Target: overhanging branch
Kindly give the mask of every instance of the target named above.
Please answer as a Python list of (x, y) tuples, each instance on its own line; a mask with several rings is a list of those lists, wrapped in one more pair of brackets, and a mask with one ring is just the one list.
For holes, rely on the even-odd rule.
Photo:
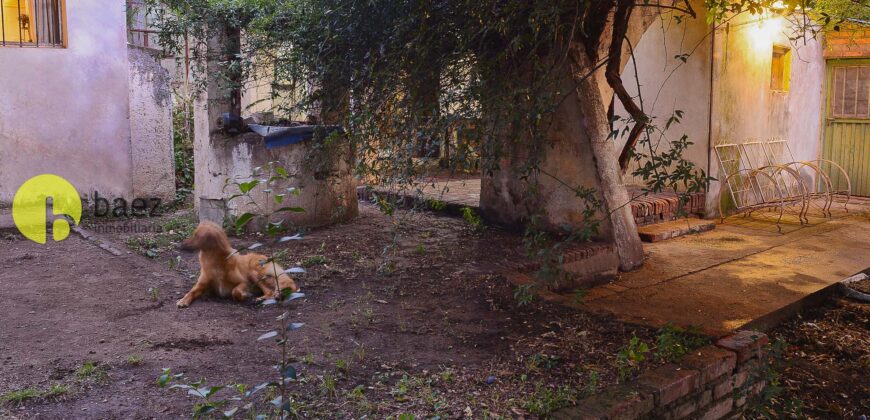
[(632, 10), (635, 4), (630, 0), (619, 0), (614, 14), (611, 41), (608, 62), (605, 74), (608, 83), (635, 123), (621, 152), (619, 158), (620, 167), (624, 172), (627, 167), (631, 154), (642, 132), (648, 123), (648, 117), (637, 104), (625, 88), (620, 74), (623, 43), (625, 39)]

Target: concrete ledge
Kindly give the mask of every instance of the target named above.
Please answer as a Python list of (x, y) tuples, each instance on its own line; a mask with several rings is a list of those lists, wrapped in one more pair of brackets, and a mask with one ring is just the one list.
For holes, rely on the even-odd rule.
[(715, 229), (716, 223), (712, 221), (694, 218), (687, 218), (673, 221), (642, 226), (637, 229), (642, 242), (658, 242), (674, 238), (693, 233), (697, 233), (709, 231)]

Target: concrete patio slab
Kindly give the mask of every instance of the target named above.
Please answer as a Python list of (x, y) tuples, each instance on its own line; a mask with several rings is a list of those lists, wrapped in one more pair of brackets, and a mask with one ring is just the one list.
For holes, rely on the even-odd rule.
[(870, 220), (866, 215), (870, 202), (856, 200), (848, 214), (842, 211), (830, 220), (803, 227), (790, 226), (782, 235), (770, 223), (751, 219), (730, 219), (712, 231), (645, 245), (647, 257), (645, 266), (637, 271), (623, 274), (611, 284), (589, 290), (583, 306), (595, 311), (612, 313), (621, 320), (647, 325), (660, 326), (670, 322), (680, 326), (697, 326), (709, 334), (720, 335), (738, 329), (759, 320), (771, 318), (771, 314), (789, 307), (845, 278), (870, 267)]

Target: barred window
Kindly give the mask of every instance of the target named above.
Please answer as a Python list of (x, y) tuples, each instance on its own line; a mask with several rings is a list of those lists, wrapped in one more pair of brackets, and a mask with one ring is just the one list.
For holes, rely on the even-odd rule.
[(837, 66), (833, 68), (833, 83), (831, 95), (831, 106), (833, 117), (838, 118), (845, 118), (866, 119), (870, 118), (870, 65), (852, 65), (848, 66)]
[(5, 46), (30, 47), (64, 47), (64, 12), (65, 0), (0, 0), (0, 41), (0, 45)]

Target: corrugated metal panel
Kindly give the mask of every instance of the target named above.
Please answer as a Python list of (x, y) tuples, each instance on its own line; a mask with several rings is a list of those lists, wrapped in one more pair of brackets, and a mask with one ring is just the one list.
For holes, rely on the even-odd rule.
[[(822, 149), (822, 158), (839, 163), (847, 173), (851, 181), (852, 195), (870, 196), (870, 60), (830, 60), (828, 67), (826, 115)], [(838, 171), (826, 164), (822, 168), (829, 174), (836, 190), (846, 189), (847, 181)]]

